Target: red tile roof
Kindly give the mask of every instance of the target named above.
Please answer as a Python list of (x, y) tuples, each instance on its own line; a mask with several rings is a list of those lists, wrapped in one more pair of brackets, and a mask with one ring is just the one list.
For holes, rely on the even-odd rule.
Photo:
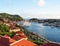
[(9, 40), (10, 44), (16, 41), (16, 40), (10, 38)]
[(37, 46), (37, 45), (27, 40), (22, 40), (14, 44), (11, 45), (13, 46)]
[(0, 37), (0, 45), (9, 46), (9, 39), (8, 38)]
[(10, 36), (6, 35), (2, 36), (5, 38), (10, 38)]
[(46, 43), (41, 46), (60, 46), (59, 44), (51, 43)]
[(4, 45), (0, 43), (0, 46), (4, 46)]
[(23, 39), (19, 36), (16, 35), (14, 36), (13, 37), (14, 40), (18, 40)]
[(14, 41), (15, 40), (19, 40), (23, 38), (27, 38), (27, 36), (25, 35), (17, 35), (13, 36)]
[(7, 35), (2, 36), (5, 38), (8, 38), (10, 43), (12, 43), (16, 41), (17, 40), (15, 40), (11, 38)]
[(25, 34), (21, 31), (19, 31), (17, 32), (15, 33), (21, 35)]
[(20, 35), (21, 38), (27, 38), (27, 36), (25, 35)]

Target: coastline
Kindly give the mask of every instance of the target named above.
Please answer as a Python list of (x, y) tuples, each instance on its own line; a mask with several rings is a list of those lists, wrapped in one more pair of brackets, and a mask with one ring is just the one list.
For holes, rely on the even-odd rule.
[(41, 35), (39, 36), (49, 43), (53, 43), (58, 44), (60, 45), (60, 43), (58, 42), (56, 42), (49, 40), (43, 36)]
[[(37, 34), (40, 38), (41, 38), (45, 41), (49, 43), (50, 41), (41, 35), (40, 36)], [(24, 27), (24, 30), (27, 30), (29, 32), (31, 32), (26, 29)], [(20, 23), (19, 25), (18, 23), (17, 25), (21, 27)], [(23, 27), (22, 26), (22, 28), (23, 28)], [(34, 34), (35, 34), (35, 33), (34, 32)]]
[[(60, 46), (60, 43), (49, 40), (48, 39), (41, 35), (36, 34), (46, 42), (48, 43), (52, 43), (59, 44)], [(18, 24), (16, 24), (20, 26), (22, 25)], [(29, 30), (29, 32), (30, 32), (30, 31)], [(34, 34), (35, 34), (35, 33), (34, 32)]]

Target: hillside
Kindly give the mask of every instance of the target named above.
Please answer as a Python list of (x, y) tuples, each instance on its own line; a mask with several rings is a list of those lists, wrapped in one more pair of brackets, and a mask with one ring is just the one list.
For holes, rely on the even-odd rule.
[(6, 13), (0, 13), (0, 19), (7, 19), (8, 21), (12, 20), (13, 21), (19, 21), (24, 19), (20, 16), (18, 15), (13, 15)]

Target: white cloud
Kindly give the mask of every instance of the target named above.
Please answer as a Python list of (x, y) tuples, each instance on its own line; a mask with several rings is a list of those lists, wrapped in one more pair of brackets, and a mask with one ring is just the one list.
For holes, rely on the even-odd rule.
[(40, 6), (44, 6), (46, 2), (44, 1), (46, 0), (39, 0), (38, 5)]

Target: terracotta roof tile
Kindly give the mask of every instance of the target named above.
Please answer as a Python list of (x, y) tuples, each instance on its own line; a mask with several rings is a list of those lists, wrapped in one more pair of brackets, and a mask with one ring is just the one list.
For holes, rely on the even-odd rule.
[(0, 43), (0, 46), (4, 46), (4, 45)]
[(9, 46), (9, 39), (8, 38), (0, 37), (0, 44), (3, 44), (5, 46)]
[(20, 41), (12, 45), (13, 46), (37, 46), (37, 45), (27, 40), (23, 40), (21, 41)]
[(10, 38), (9, 40), (10, 44), (16, 41), (16, 40)]
[(27, 36), (25, 35), (17, 35), (13, 36), (14, 41), (15, 40), (19, 40), (23, 38), (27, 38)]
[(6, 35), (2, 36), (5, 38), (10, 38), (10, 36)]
[(27, 37), (26, 35), (20, 35), (20, 37), (24, 38), (28, 38)]
[(10, 43), (12, 43), (16, 41), (17, 40), (15, 40), (11, 38), (7, 35), (2, 36), (5, 38), (8, 38)]
[(21, 31), (19, 31), (17, 32), (15, 33), (21, 35), (25, 34)]
[(16, 35), (12, 38), (15, 40), (20, 40), (21, 38), (21, 37)]

